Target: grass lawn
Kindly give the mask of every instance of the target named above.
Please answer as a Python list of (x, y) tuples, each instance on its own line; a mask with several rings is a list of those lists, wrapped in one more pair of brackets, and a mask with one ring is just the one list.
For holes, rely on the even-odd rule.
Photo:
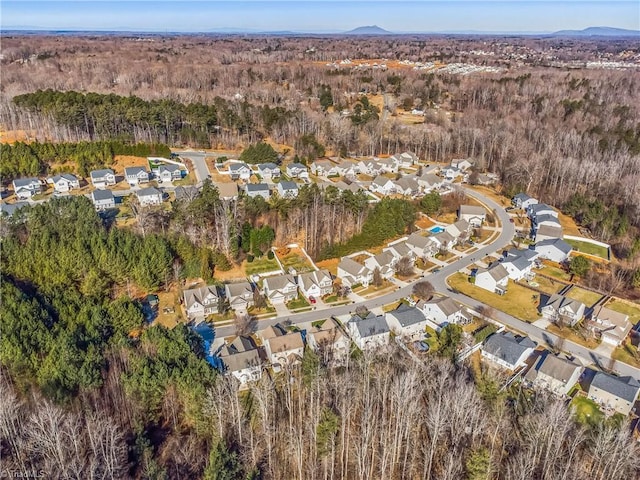
[(457, 257), (453, 252), (449, 251), (448, 251), (443, 255), (439, 253), (438, 252), (435, 256), (438, 260), (446, 262), (450, 260), (455, 257), (456, 259)]
[(471, 284), (468, 280), (468, 276), (461, 273), (457, 273), (448, 278), (448, 284), (454, 289), (477, 300), (522, 320), (529, 322), (535, 321), (540, 317), (537, 310), (539, 300), (532, 297), (537, 294), (531, 290), (510, 281), (508, 286), (507, 293), (501, 296)]
[(532, 282), (537, 284), (536, 288), (537, 288), (551, 295), (552, 294), (556, 293), (566, 286), (564, 283), (557, 281), (544, 277), (537, 275)]
[(611, 309), (620, 313), (627, 314), (632, 325), (636, 325), (640, 320), (640, 305), (635, 305), (629, 302), (624, 301), (619, 299), (615, 299), (606, 303), (606, 307)]
[(276, 311), (274, 307), (268, 305), (262, 308), (257, 308), (254, 306), (248, 308), (247, 313), (251, 314), (252, 315), (259, 316), (271, 313), (273, 313)]
[(310, 305), (304, 297), (300, 296), (299, 297), (291, 301), (286, 304), (287, 308), (291, 310), (300, 309), (300, 308), (309, 307)]
[(586, 242), (577, 240), (565, 239), (565, 241), (571, 245), (574, 249), (579, 252), (597, 256), (604, 259), (609, 260), (608, 249), (601, 246)]
[(580, 330), (569, 327), (565, 327), (561, 329), (555, 324), (551, 323), (546, 330), (558, 336), (591, 349), (596, 348), (600, 343), (590, 335)]
[(179, 180), (173, 182), (174, 186), (181, 186), (194, 185), (198, 182), (196, 182), (195, 174), (191, 171), (188, 175)]
[(285, 271), (289, 271), (290, 268), (294, 268), (296, 272), (300, 273), (312, 271), (314, 270), (308, 259), (297, 249), (292, 249), (287, 253), (281, 255), (279, 250), (275, 252), (283, 266)]
[(598, 407), (598, 405), (587, 397), (577, 394), (571, 402), (577, 420), (582, 423), (597, 423), (605, 417)]
[(621, 346), (616, 348), (613, 352), (612, 357), (616, 360), (626, 363), (640, 369), (640, 353), (637, 347), (633, 346), (629, 338), (628, 337)]
[(358, 295), (363, 296), (371, 295), (377, 293), (381, 294), (383, 293), (387, 293), (395, 288), (395, 284), (393, 284), (387, 280), (384, 280), (381, 286), (377, 287), (371, 284), (366, 288), (357, 292)]
[(545, 260), (544, 264), (545, 266), (539, 270), (539, 273), (559, 279), (564, 281), (569, 282), (570, 278), (570, 274), (566, 272), (562, 269), (554, 265), (549, 264)]
[(582, 288), (575, 286), (568, 291), (566, 296), (575, 300), (579, 301), (583, 303), (588, 307), (593, 305), (603, 297), (598, 294)]
[(210, 315), (207, 317), (207, 321), (212, 323), (227, 322), (231, 320), (235, 319), (235, 312), (232, 310), (228, 310), (228, 311), (222, 314), (216, 314)]
[(245, 261), (245, 271), (247, 275), (251, 275), (256, 274), (281, 270), (275, 258), (270, 260), (265, 254), (262, 258), (256, 258), (253, 262), (249, 262)]

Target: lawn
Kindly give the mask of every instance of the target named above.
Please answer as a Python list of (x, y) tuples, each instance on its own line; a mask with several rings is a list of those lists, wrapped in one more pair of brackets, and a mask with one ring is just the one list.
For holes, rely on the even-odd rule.
[(522, 320), (529, 322), (536, 321), (539, 317), (537, 306), (538, 307), (539, 300), (532, 297), (537, 294), (529, 289), (509, 281), (507, 293), (502, 296), (488, 291), (472, 284), (468, 281), (468, 276), (461, 273), (457, 273), (448, 278), (448, 284), (454, 289), (479, 301), (487, 304), (499, 310)]
[(293, 310), (309, 307), (310, 305), (304, 297), (300, 296), (295, 299), (287, 303), (286, 305), (288, 309)]
[(535, 278), (532, 283), (537, 284), (536, 288), (537, 288), (551, 295), (552, 294), (556, 293), (566, 286), (561, 282), (553, 280), (549, 278), (538, 275)]
[(249, 262), (245, 261), (245, 271), (247, 275), (251, 275), (275, 271), (279, 271), (280, 267), (275, 259), (269, 259), (266, 255), (261, 258), (256, 258), (253, 262)]
[(571, 402), (576, 417), (578, 421), (584, 424), (589, 423), (597, 423), (605, 417), (595, 402), (584, 396), (577, 394)]
[(551, 323), (546, 330), (560, 337), (570, 341), (584, 346), (591, 349), (596, 348), (600, 343), (590, 335), (578, 329), (569, 327), (565, 327), (561, 329), (555, 324)]
[(565, 241), (571, 245), (576, 251), (592, 255), (597, 256), (606, 260), (610, 259), (609, 258), (609, 253), (607, 248), (601, 246), (586, 242), (577, 240), (565, 239)]
[(380, 294), (387, 293), (395, 289), (395, 285), (387, 280), (384, 280), (381, 286), (377, 287), (371, 284), (366, 288), (357, 292), (358, 295), (367, 297), (365, 296), (376, 294)]
[(593, 305), (603, 297), (598, 294), (582, 288), (574, 286), (567, 292), (566, 297), (579, 301), (583, 303), (588, 307)]
[(302, 253), (299, 249), (287, 249), (283, 250), (279, 248), (276, 253), (286, 273), (292, 268), (298, 273), (313, 271), (314, 269), (309, 261)]
[(638, 348), (632, 345), (630, 340), (628, 337), (625, 341), (621, 346), (616, 348), (613, 352), (612, 356), (614, 359), (633, 366), (640, 369), (640, 353), (638, 350)]
[(620, 313), (627, 314), (632, 325), (636, 325), (640, 320), (640, 306), (632, 304), (628, 302), (619, 299), (615, 299), (606, 303), (606, 307), (611, 309)]
[(559, 279), (564, 281), (569, 282), (570, 278), (570, 274), (569, 274), (562, 269), (556, 266), (550, 264), (546, 261), (544, 261), (544, 267), (538, 271), (539, 273)]
[(195, 185), (196, 183), (195, 173), (191, 171), (188, 175), (179, 180), (174, 181), (173, 184), (175, 186), (182, 186)]

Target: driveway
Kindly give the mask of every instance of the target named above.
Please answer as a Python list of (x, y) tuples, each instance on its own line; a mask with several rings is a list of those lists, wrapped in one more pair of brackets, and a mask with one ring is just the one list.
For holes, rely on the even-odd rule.
[(197, 179), (198, 183), (201, 183), (210, 176), (210, 172), (206, 164), (205, 158), (209, 154), (205, 153), (192, 151), (186, 151), (172, 150), (173, 153), (178, 153), (182, 157), (188, 159), (192, 162), (194, 171)]

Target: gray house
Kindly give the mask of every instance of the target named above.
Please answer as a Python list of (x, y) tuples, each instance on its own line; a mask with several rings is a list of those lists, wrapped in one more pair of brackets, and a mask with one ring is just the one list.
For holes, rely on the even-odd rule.
[(532, 383), (536, 387), (550, 391), (556, 395), (561, 396), (567, 395), (571, 388), (576, 384), (584, 370), (584, 368), (566, 359), (547, 353), (546, 355), (542, 356), (535, 366), (529, 370), (525, 376), (525, 379)]
[(374, 350), (388, 344), (390, 336), (390, 329), (384, 316), (380, 315), (376, 315), (371, 312), (364, 318), (355, 315), (347, 322), (347, 328), (352, 339), (361, 350)]
[(61, 173), (63, 174), (56, 175), (47, 179), (47, 183), (52, 184), (55, 192), (64, 193), (68, 192), (74, 189), (80, 189), (80, 184), (78, 178), (71, 174), (65, 173)]
[(133, 186), (137, 185), (141, 183), (145, 183), (149, 182), (149, 174), (145, 168), (140, 166), (135, 166), (131, 167), (126, 167), (124, 171), (125, 173), (125, 178), (128, 183)]
[(0, 203), (0, 215), (3, 216), (11, 217), (18, 211), (24, 207), (28, 206), (30, 204), (27, 202), (16, 202), (11, 204), (7, 203)]
[(92, 199), (94, 206), (97, 211), (102, 211), (110, 209), (115, 208), (115, 198), (111, 190), (107, 190), (95, 189), (91, 194)]
[(637, 399), (640, 392), (640, 384), (637, 379), (630, 376), (622, 377), (618, 377), (601, 372), (597, 372), (594, 377), (590, 385), (588, 392), (588, 397), (601, 405), (606, 409), (618, 412), (624, 415), (628, 415), (633, 407)]
[(277, 185), (277, 190), (281, 198), (293, 198), (297, 197), (298, 193), (298, 186), (296, 183), (289, 181), (280, 181)]
[(245, 190), (248, 197), (254, 198), (258, 196), (262, 196), (265, 200), (269, 200), (271, 194), (268, 185), (264, 183), (260, 183), (258, 184), (249, 184), (245, 185)]
[(162, 204), (163, 198), (163, 194), (157, 189), (153, 187), (149, 187), (140, 190), (135, 193), (140, 203), (140, 205), (145, 206), (158, 205)]
[(114, 171), (111, 169), (98, 169), (90, 172), (90, 177), (93, 187), (100, 188), (104, 189), (108, 186), (116, 184), (116, 177)]
[(249, 180), (252, 173), (251, 169), (246, 163), (240, 162), (238, 163), (231, 163), (229, 166), (229, 170), (231, 177), (231, 179), (235, 180), (239, 179), (244, 180)]
[(219, 297), (216, 287), (213, 285), (198, 288), (185, 290), (183, 293), (183, 297), (184, 305), (187, 316), (190, 320), (203, 321), (205, 316), (217, 313), (218, 311)]
[(265, 163), (257, 165), (259, 175), (265, 179), (271, 179), (280, 178), (281, 174), (280, 168), (274, 163), (268, 162), (270, 163)]
[(552, 321), (556, 321), (560, 320), (573, 326), (579, 322), (584, 316), (586, 306), (581, 302), (564, 296), (559, 294), (553, 294), (548, 300), (545, 305), (540, 309), (543, 316)]
[(229, 302), (230, 308), (237, 311), (245, 311), (254, 304), (253, 290), (250, 283), (245, 281), (246, 282), (230, 283), (225, 285), (225, 294)]
[(475, 227), (479, 227), (485, 222), (487, 213), (484, 207), (472, 205), (461, 205), (459, 211), (459, 220), (465, 220), (471, 225)]
[(292, 163), (286, 166), (286, 171), (287, 175), (291, 178), (308, 178), (309, 176), (308, 170), (306, 166), (300, 163)]
[(36, 178), (22, 178), (13, 180), (13, 186), (16, 197), (20, 199), (28, 199), (37, 194), (41, 193), (41, 188), (42, 188), (40, 180)]
[(160, 182), (170, 182), (182, 179), (182, 172), (181, 168), (177, 165), (169, 164), (163, 164), (154, 170), (154, 174)]
[(423, 311), (418, 308), (409, 306), (405, 304), (400, 304), (396, 309), (386, 313), (386, 319), (389, 326), (396, 334), (407, 336), (415, 336), (420, 337), (425, 331), (426, 327), (429, 323)]
[(493, 333), (488, 337), (481, 349), (482, 356), (497, 365), (510, 370), (515, 370), (516, 368), (525, 366), (527, 358), (532, 354), (538, 344), (526, 337), (516, 336), (510, 332)]

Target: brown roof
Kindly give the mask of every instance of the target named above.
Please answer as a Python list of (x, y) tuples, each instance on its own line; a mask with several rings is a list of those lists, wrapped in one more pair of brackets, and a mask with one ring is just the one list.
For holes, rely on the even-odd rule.
[(265, 340), (269, 343), (271, 353), (279, 353), (304, 347), (304, 343), (300, 332), (292, 332), (287, 334)]

